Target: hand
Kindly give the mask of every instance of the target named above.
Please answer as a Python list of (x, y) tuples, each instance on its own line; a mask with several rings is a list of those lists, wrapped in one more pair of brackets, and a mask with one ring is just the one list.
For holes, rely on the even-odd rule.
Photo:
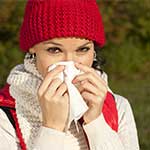
[(42, 110), (43, 126), (51, 128), (62, 131), (64, 131), (67, 122), (69, 109), (68, 101), (67, 87), (65, 83), (63, 82), (58, 78), (55, 77), (64, 69), (64, 66), (57, 66), (57, 67), (49, 72), (46, 76), (38, 91), (38, 96), (40, 104), (41, 110)]
[[(87, 104), (89, 108), (85, 114), (83, 116), (84, 121), (86, 124), (89, 123), (94, 120), (101, 114), (104, 101), (105, 97), (106, 97), (107, 89), (107, 85), (106, 83), (94, 69), (84, 65), (76, 63), (75, 66), (79, 69), (85, 73), (76, 76), (73, 80), (73, 84), (76, 84), (83, 98)], [(80, 87), (79, 85), (80, 83)]]

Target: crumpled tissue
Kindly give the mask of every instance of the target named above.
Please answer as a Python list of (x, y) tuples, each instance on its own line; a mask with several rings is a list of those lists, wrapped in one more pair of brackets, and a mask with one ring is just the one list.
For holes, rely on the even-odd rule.
[(64, 71), (63, 71), (58, 75), (58, 79), (59, 78), (66, 83), (68, 89), (69, 99), (69, 106), (70, 110), (69, 113), (68, 126), (69, 128), (72, 121), (78, 122), (76, 121), (79, 120), (88, 109), (88, 107), (84, 100), (83, 99), (80, 93), (76, 87), (72, 82), (72, 81), (76, 75), (82, 74), (83, 72), (76, 68), (73, 61), (62, 61), (64, 62), (59, 62), (50, 66), (49, 65), (48, 71), (50, 71), (56, 67), (58, 65), (64, 65), (65, 67)]

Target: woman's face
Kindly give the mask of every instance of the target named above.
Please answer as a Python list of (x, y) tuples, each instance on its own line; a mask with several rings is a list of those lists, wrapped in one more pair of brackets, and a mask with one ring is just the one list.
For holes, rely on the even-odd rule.
[(90, 67), (92, 66), (94, 54), (94, 44), (93, 42), (86, 39), (77, 38), (73, 37), (69, 37), (67, 38), (55, 38), (47, 41), (41, 42), (33, 46), (29, 51), (32, 53), (36, 53), (36, 66), (38, 70), (42, 75), (44, 78), (47, 73), (48, 67), (52, 64), (62, 61), (72, 61), (76, 62), (81, 63)]

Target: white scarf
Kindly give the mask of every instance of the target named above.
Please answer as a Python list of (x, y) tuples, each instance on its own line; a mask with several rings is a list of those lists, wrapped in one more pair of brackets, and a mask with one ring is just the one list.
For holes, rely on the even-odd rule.
[(10, 93), (12, 97), (16, 100), (16, 112), (20, 128), (25, 142), (27, 146), (27, 149), (31, 148), (34, 140), (33, 140), (37, 135), (38, 131), (41, 126), (42, 122), (41, 111), (37, 95), (37, 91), (42, 81), (42, 77), (39, 73), (36, 68), (35, 63), (31, 62), (30, 59), (27, 59), (28, 55), (29, 54), (27, 54), (24, 60), (24, 64), (18, 65), (11, 70), (10, 74), (7, 79), (8, 84), (10, 84)]

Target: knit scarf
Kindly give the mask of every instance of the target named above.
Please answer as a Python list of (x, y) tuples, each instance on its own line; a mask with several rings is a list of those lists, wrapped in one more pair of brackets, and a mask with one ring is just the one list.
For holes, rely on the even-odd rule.
[(38, 99), (37, 94), (38, 89), (43, 79), (41, 75), (36, 68), (35, 63), (30, 59), (28, 59), (28, 53), (27, 53), (24, 60), (24, 64), (17, 65), (17, 66), (12, 69), (7, 79), (8, 84), (10, 84), (10, 86), (9, 91), (11, 95), (16, 101), (16, 112), (19, 124), (23, 137), (24, 141), (26, 144), (27, 149), (32, 148), (33, 143), (34, 139), (37, 135), (38, 131), (42, 124), (42, 118), (41, 111)]

